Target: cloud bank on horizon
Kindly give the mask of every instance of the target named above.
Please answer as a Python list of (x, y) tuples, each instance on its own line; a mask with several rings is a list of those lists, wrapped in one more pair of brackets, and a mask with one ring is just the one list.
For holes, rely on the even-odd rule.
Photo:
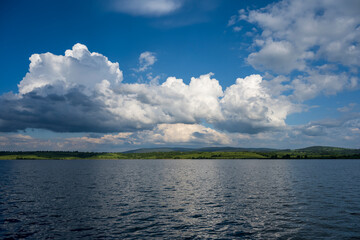
[[(359, 147), (360, 137), (360, 114), (356, 110), (359, 104), (353, 103), (338, 109), (339, 113), (348, 113), (339, 118), (311, 121), (306, 124), (290, 126), (285, 121), (291, 114), (305, 112), (311, 107), (306, 102), (321, 95), (332, 96), (344, 91), (358, 90), (360, 59), (360, 3), (355, 0), (338, 1), (318, 0), (313, 1), (283, 0), (255, 10), (241, 10), (229, 18), (228, 27), (237, 33), (243, 31), (243, 23), (254, 25), (253, 31), (245, 33), (252, 39), (249, 55), (244, 60), (259, 73), (238, 77), (231, 86), (223, 87), (211, 72), (192, 77), (188, 84), (175, 76), (168, 77), (161, 83), (125, 83), (121, 63), (113, 62), (101, 53), (91, 52), (85, 45), (78, 43), (61, 55), (50, 53), (33, 54), (30, 58), (29, 71), (19, 83), (17, 93), (6, 93), (0, 96), (0, 130), (3, 134), (0, 138), (0, 149), (42, 147), (46, 149), (110, 149), (122, 146), (151, 146), (155, 144), (204, 145), (237, 145), (241, 144), (274, 147), (287, 146), (275, 142), (290, 142), (292, 146), (315, 145), (337, 145), (339, 139), (348, 146)], [(167, 0), (135, 1), (119, 0), (113, 2), (116, 11), (138, 16), (156, 17), (168, 15), (180, 10), (187, 2), (179, 0)], [(30, 129), (41, 129), (59, 133), (83, 133), (83, 136), (48, 140), (36, 139), (20, 132)], [(157, 53), (146, 51), (140, 54), (138, 68), (134, 69), (137, 73), (146, 73), (159, 60)]]

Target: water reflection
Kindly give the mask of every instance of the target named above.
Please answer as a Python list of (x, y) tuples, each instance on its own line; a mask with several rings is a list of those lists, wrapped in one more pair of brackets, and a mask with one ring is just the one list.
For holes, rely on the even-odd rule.
[(360, 179), (358, 173), (360, 169), (360, 161), (294, 161), (272, 160), (149, 160), (100, 161), (0, 161), (0, 217), (1, 225), (0, 238), (10, 237), (17, 238), (88, 238), (189, 238), (228, 239), (239, 238), (250, 239), (303, 237), (311, 239), (328, 237), (341, 238), (360, 236)]

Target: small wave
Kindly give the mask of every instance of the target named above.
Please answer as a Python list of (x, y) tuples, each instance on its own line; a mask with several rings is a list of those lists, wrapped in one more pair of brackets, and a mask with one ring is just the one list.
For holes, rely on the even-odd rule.
[(21, 221), (17, 219), (4, 219), (4, 221), (2, 222), (7, 223), (17, 223)]
[(72, 232), (76, 232), (87, 231), (95, 229), (92, 227), (78, 227), (80, 228), (74, 228), (69, 230)]

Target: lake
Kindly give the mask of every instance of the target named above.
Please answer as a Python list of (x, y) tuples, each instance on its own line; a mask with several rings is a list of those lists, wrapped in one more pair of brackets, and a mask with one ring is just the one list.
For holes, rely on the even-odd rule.
[(21, 160), (11, 161), (0, 161), (0, 238), (57, 239), (95, 238), (102, 239), (279, 239), (360, 239), (360, 160)]

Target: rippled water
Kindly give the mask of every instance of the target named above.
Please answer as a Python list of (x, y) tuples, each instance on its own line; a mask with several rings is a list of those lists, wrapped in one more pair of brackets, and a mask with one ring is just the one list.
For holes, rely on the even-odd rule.
[(360, 160), (85, 160), (53, 161), (0, 161), (0, 238), (27, 238), (31, 239), (56, 238), (60, 239), (89, 238), (109, 239), (113, 238), (142, 239), (150, 238), (167, 239), (293, 239), (360, 239)]

